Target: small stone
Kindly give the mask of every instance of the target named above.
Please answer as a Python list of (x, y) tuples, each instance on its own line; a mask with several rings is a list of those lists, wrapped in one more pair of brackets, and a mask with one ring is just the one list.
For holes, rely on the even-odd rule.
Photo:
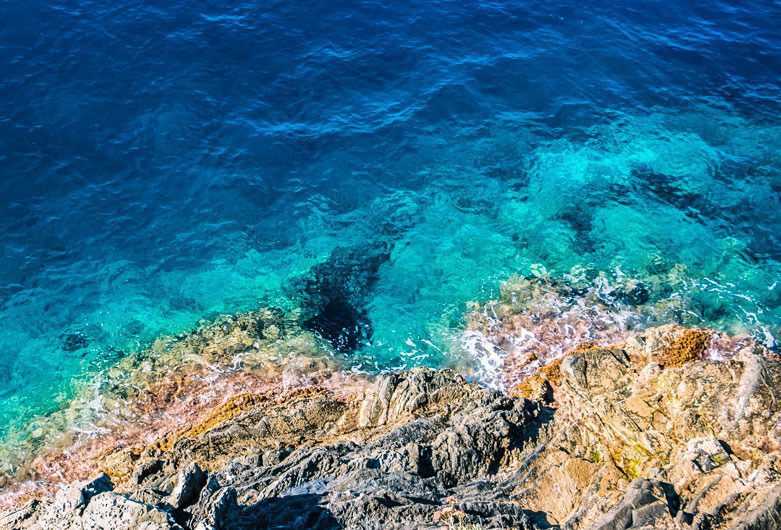
[(570, 383), (583, 387), (587, 387), (586, 370), (586, 362), (581, 356), (574, 355), (566, 358), (561, 362), (560, 369), (563, 376), (570, 381)]
[(687, 447), (687, 452), (686, 456), (696, 467), (700, 472), (707, 473), (723, 465), (729, 461), (729, 456), (720, 442), (714, 438), (701, 438), (689, 440)]

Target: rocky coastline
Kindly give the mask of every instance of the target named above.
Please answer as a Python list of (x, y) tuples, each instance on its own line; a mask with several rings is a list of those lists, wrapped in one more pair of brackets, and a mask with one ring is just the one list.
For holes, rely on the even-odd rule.
[[(754, 340), (689, 325), (624, 326), (600, 317), (605, 334), (592, 333), (599, 307), (591, 303), (589, 333), (579, 333), (574, 313), (545, 314), (540, 301), (553, 297), (550, 292), (490, 307), (491, 322), (477, 306), (465, 332), (470, 338), (480, 335), (483, 349), (501, 349), (500, 388), (491, 388), (456, 370), (422, 368), (372, 375), (340, 370), (331, 358), (300, 353), (314, 350), (312, 338), (280, 314), (263, 311), (220, 321), (187, 338), (156, 346), (154, 360), (132, 361), (113, 382), (115, 394), (148, 404), (125, 416), (148, 427), (145, 433), (111, 431), (105, 418), (101, 436), (60, 444), (63, 448), (27, 465), (27, 483), (49, 485), (15, 497), (0, 521), (0, 528), (121, 529), (377, 528), (662, 529), (724, 529), (761, 530), (781, 528), (781, 358)], [(181, 374), (175, 386), (147, 375), (161, 370), (137, 369), (146, 362), (160, 363)], [(538, 338), (548, 333), (547, 341), (517, 341), (533, 325)], [(180, 417), (179, 422), (155, 423), (164, 410)], [(223, 381), (215, 394), (199, 396), (217, 380)], [(220, 366), (234, 366), (239, 355), (242, 371), (216, 370)], [(527, 283), (516, 288), (528, 294), (537, 288)]]

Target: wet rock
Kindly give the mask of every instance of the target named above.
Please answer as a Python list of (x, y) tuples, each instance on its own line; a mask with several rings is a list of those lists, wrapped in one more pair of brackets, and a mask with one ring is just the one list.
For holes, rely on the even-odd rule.
[(621, 289), (615, 294), (616, 298), (619, 302), (633, 306), (638, 306), (647, 303), (650, 298), (650, 293), (646, 286), (641, 283), (637, 283), (637, 284), (628, 289)]

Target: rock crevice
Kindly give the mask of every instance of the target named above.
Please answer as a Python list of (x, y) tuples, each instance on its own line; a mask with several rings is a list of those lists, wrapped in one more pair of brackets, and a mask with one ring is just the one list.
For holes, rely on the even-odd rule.
[(776, 390), (781, 384), (781, 360), (751, 342), (731, 360), (709, 360), (702, 354), (712, 340), (707, 331), (666, 326), (648, 330), (610, 347), (584, 346), (545, 367), (507, 394), (479, 386), (448, 370), (417, 369), (381, 375), (346, 394), (315, 385), (276, 396), (247, 395), (199, 425), (182, 429), (138, 451), (122, 451), (108, 456), (101, 465), (106, 473), (89, 482), (65, 487), (52, 498), (33, 501), (0, 519), (2, 528), (220, 529), (271, 528), (441, 528), (463, 527), (541, 529), (719, 529), (766, 530), (781, 525), (781, 415)]

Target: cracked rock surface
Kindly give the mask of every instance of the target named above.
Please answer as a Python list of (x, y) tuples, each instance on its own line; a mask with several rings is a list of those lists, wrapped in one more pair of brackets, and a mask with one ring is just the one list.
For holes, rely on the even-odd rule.
[(318, 385), (275, 396), (242, 397), (207, 422), (138, 450), (128, 449), (109, 456), (94, 480), (62, 489), (52, 498), (33, 501), (0, 518), (0, 528), (124, 529), (375, 528), (447, 528), (470, 525), (484, 528), (561, 529), (726, 529), (759, 530), (781, 528), (781, 361), (753, 343), (727, 361), (707, 360), (700, 355), (708, 340), (707, 331), (668, 326), (648, 330), (612, 347), (582, 347), (545, 367), (518, 392), (503, 393), (478, 386), (447, 370), (418, 369), (382, 375), (346, 397)]

